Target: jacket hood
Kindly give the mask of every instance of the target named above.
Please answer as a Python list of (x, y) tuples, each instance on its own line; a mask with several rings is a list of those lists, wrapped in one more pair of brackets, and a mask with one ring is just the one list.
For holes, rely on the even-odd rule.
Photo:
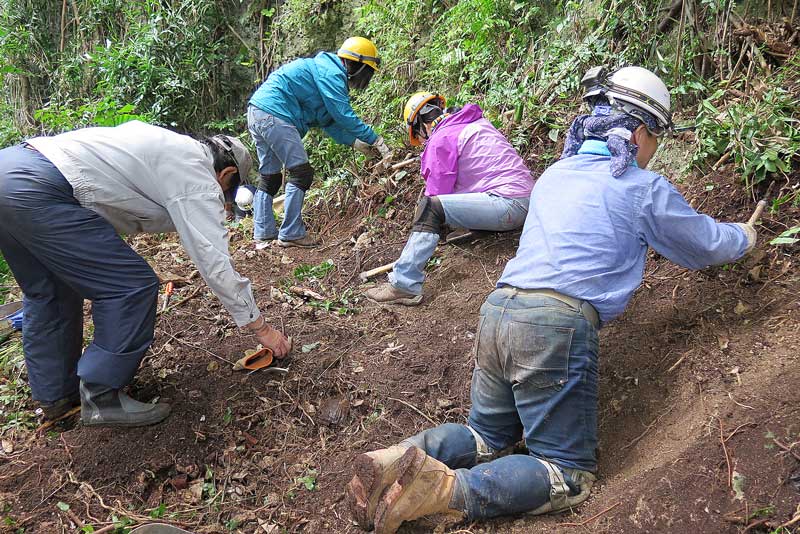
[(339, 70), (346, 75), (346, 71), (347, 72), (341, 59), (333, 53), (324, 51), (317, 54), (314, 58), (315, 63), (326, 68), (330, 68), (334, 66)]
[(483, 118), (483, 113), (481, 108), (476, 104), (470, 104), (465, 105), (461, 110), (447, 117), (439, 124), (437, 130), (446, 126), (459, 125), (463, 125), (471, 123)]

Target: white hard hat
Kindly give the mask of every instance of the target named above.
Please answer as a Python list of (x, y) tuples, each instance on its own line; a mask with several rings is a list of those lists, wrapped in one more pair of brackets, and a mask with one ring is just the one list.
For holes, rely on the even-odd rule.
[(252, 192), (248, 188), (244, 187), (238, 187), (235, 197), (235, 201), (240, 210), (244, 211), (248, 211), (252, 207), (254, 196)]
[(611, 104), (620, 106), (624, 111), (636, 116), (636, 108), (646, 111), (657, 120), (659, 128), (668, 129), (672, 127), (671, 103), (669, 91), (663, 81), (651, 71), (641, 67), (632, 66), (619, 69), (611, 75), (607, 82), (607, 90), (605, 94)]

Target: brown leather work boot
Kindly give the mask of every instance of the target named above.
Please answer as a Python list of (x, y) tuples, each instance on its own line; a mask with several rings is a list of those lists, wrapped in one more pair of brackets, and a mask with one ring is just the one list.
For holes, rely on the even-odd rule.
[(51, 403), (40, 403), (45, 421), (51, 421), (60, 419), (72, 409), (81, 405), (80, 397), (78, 392), (74, 393), (74, 394)]
[(422, 295), (415, 295), (394, 287), (389, 283), (385, 283), (368, 290), (363, 293), (366, 298), (373, 302), (384, 304), (399, 304), (409, 306), (415, 306), (421, 303), (422, 299)]
[(384, 492), (378, 505), (375, 518), (375, 534), (394, 534), (404, 521), (409, 521), (433, 514), (450, 514), (463, 518), (464, 512), (449, 508), (456, 482), (455, 472), (442, 463), (427, 455), (421, 450), (412, 446), (406, 451), (397, 464), (397, 478)]
[(375, 512), (383, 492), (397, 477), (397, 469), (398, 461), (409, 447), (400, 445), (395, 445), (388, 448), (377, 450), (359, 455), (355, 460), (354, 475), (347, 487), (346, 491), (348, 503), (353, 520), (364, 530), (372, 530)]

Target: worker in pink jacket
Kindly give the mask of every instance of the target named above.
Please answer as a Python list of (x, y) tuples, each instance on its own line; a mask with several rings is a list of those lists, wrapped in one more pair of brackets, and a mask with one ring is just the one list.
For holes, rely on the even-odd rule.
[(525, 221), (533, 181), (530, 171), (509, 141), (485, 117), (477, 104), (468, 104), (460, 109), (445, 109), (445, 99), (438, 94), (419, 92), (411, 96), (405, 107), (404, 116), (412, 146), (426, 144), (421, 156), (421, 173), (426, 183), (425, 195), (418, 203), (410, 236), (386, 283), (367, 291), (364, 295), (374, 302), (409, 305), (421, 303), (424, 268), (434, 251), (445, 226), (487, 231), (508, 231), (521, 227)]

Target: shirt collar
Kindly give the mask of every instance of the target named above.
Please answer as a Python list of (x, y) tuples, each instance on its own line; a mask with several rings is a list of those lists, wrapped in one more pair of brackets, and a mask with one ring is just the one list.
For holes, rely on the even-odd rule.
[(597, 155), (606, 156), (610, 157), (612, 155), (608, 149), (607, 144), (603, 141), (590, 139), (584, 141), (578, 151), (578, 154), (590, 154)]
[[(588, 139), (583, 142), (577, 153), (580, 154), (588, 154), (611, 157), (611, 154), (605, 141), (593, 139)], [(631, 164), (631, 166), (638, 168), (638, 164), (634, 158)]]

